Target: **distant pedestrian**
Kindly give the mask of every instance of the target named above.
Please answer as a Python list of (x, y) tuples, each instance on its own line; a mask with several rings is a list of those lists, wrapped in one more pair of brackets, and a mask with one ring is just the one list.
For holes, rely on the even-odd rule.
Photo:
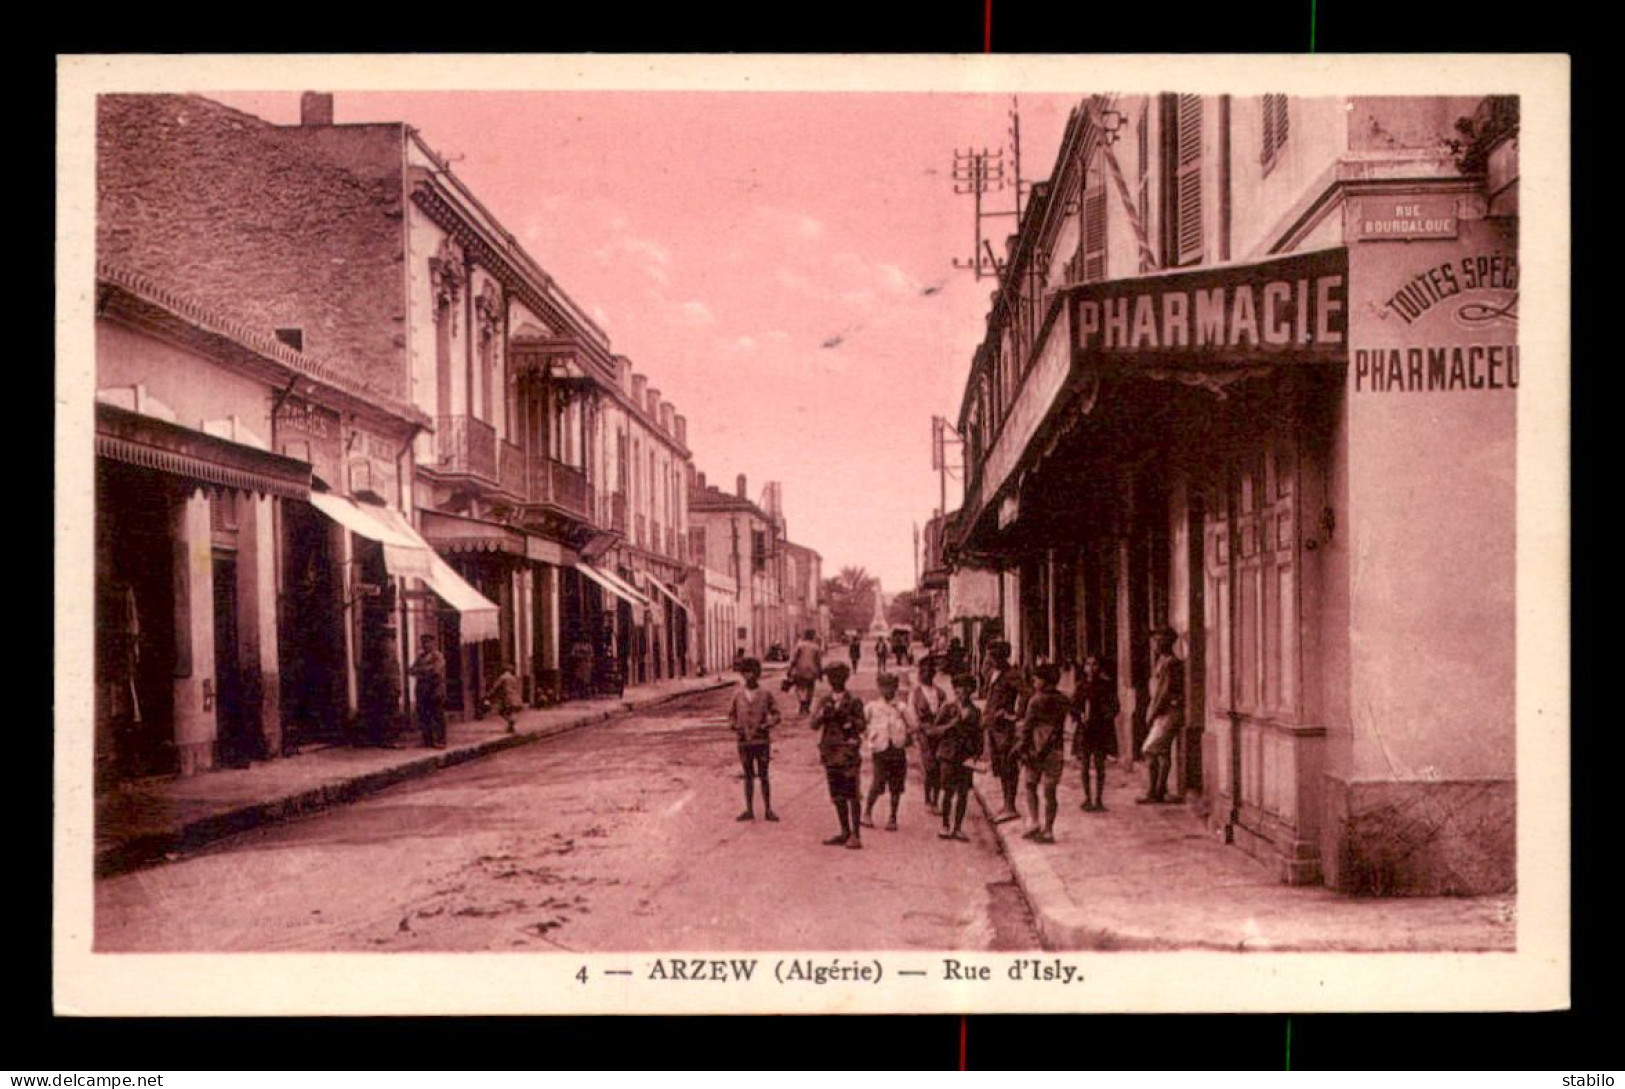
[(522, 707), (522, 698), (520, 682), (512, 665), (504, 662), (498, 675), (491, 683), (484, 695), (485, 702), (503, 718), (506, 724), (506, 733), (516, 733), (516, 715)]
[(1000, 784), (1003, 808), (993, 818), (996, 824), (1020, 818), (1016, 803), (1021, 768), (1017, 756), (1017, 726), (1023, 715), (1027, 696), (1020, 671), (1010, 664), (1010, 643), (995, 640), (988, 648), (988, 657), (992, 664), (986, 687), (986, 700), (983, 717), (992, 769)]
[(1105, 766), (1107, 757), (1118, 753), (1116, 722), (1120, 706), (1115, 683), (1105, 675), (1100, 657), (1091, 654), (1084, 660), (1072, 698), (1072, 711), (1078, 722), (1073, 749), (1080, 762), (1085, 799), (1081, 808), (1085, 811), (1105, 811), (1104, 798)]
[(789, 670), (789, 677), (798, 694), (800, 714), (807, 715), (810, 711), (816, 683), (822, 672), (822, 651), (818, 644), (816, 632), (810, 629), (805, 631), (803, 636), (794, 649)]
[(948, 701), (941, 689), (935, 684), (937, 661), (934, 656), (928, 655), (921, 659), (917, 674), (918, 683), (910, 694), (909, 705), (920, 755), (926, 807), (936, 813), (940, 801), (941, 787), (941, 771), (937, 761), (936, 750), (941, 731), (939, 720)]
[(905, 789), (907, 766), (907, 744), (911, 733), (905, 704), (899, 697), (899, 678), (897, 674), (882, 673), (878, 679), (880, 697), (865, 705), (866, 740), (865, 745), (871, 756), (871, 784), (867, 797), (862, 824), (873, 828), (873, 810), (882, 793), (890, 794), (890, 816), (885, 830), (896, 831), (900, 799)]
[(1135, 800), (1141, 804), (1158, 804), (1168, 801), (1168, 784), (1172, 763), (1172, 746), (1183, 725), (1184, 699), (1184, 679), (1183, 662), (1173, 653), (1178, 634), (1167, 627), (1152, 633), (1151, 639), (1154, 656), (1152, 670), (1151, 695), (1146, 717), (1152, 725), (1140, 751), (1148, 758), (1148, 790), (1146, 795)]
[(739, 664), (744, 686), (735, 690), (729, 707), (728, 720), (737, 737), (739, 755), (744, 774), (745, 808), (738, 817), (739, 821), (754, 821), (754, 788), (756, 781), (760, 781), (765, 819), (771, 823), (779, 820), (772, 808), (769, 769), (771, 751), (771, 730), (780, 723), (780, 715), (772, 693), (760, 687), (762, 668), (760, 662), (753, 658), (746, 658)]
[(961, 673), (953, 678), (954, 700), (946, 706), (939, 720), (941, 731), (936, 744), (936, 753), (942, 784), (941, 804), (942, 826), (940, 838), (968, 841), (962, 829), (973, 781), (974, 765), (983, 755), (985, 742), (981, 716), (972, 698), (977, 686), (976, 678), (971, 673)]
[[(1069, 701), (1057, 691), (1061, 671), (1055, 664), (1046, 662), (1035, 667), (1033, 673), (1035, 691), (1028, 701), (1022, 719), (1017, 750), (1026, 769), (1026, 796), (1032, 825), (1023, 837), (1041, 843), (1054, 843), (1053, 831), (1058, 807), (1057, 791), (1064, 767), (1064, 745), (1066, 721), (1070, 712)], [(1042, 785), (1044, 794), (1042, 812), (1040, 806), (1039, 789)]]
[(849, 641), (848, 650), (849, 657), (851, 664), (851, 672), (855, 674), (858, 670), (862, 654), (862, 645), (861, 640), (857, 635), (853, 635)]
[(889, 647), (884, 635), (876, 640), (875, 648), (875, 652), (877, 660), (877, 671), (885, 674), (888, 662)]
[(863, 703), (845, 688), (850, 672), (843, 663), (837, 662), (825, 668), (825, 678), (832, 689), (818, 699), (811, 718), (811, 726), (820, 731), (819, 750), (821, 762), (825, 768), (829, 794), (838, 814), (841, 830), (839, 834), (824, 841), (826, 845), (861, 849), (859, 780), (861, 775), (862, 747), (866, 724)]
[(423, 634), (420, 639), (420, 652), (410, 671), (415, 681), (414, 693), (416, 714), (425, 747), (446, 748), (446, 720), (444, 706), (446, 675), (446, 661), (437, 644), (437, 638), (431, 634)]

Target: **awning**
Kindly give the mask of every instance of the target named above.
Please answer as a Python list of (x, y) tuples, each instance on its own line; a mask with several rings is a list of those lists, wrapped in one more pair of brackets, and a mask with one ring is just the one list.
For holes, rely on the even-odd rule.
[(95, 405), (96, 419), (95, 451), (98, 457), (161, 472), (201, 484), (287, 498), (302, 499), (310, 495), (310, 464), (141, 414), (101, 401)]
[[(418, 576), (443, 600), (458, 612), (460, 617), (459, 632), (461, 643), (467, 644), (500, 638), (499, 606), (487, 598), (441, 558), (400, 512), (387, 508), (375, 508), (369, 511), (398, 536), (415, 542), (427, 556), (426, 573)], [(386, 544), (386, 565), (391, 547)]]
[(470, 584), (442, 559), (401, 513), (390, 508), (360, 504), (346, 497), (313, 491), (309, 498), (312, 504), (340, 525), (383, 546), (386, 569), (394, 576), (420, 579), (437, 595), (460, 614), (460, 641), (465, 644), (500, 638), (499, 607)]
[(402, 517), (387, 508), (366, 506), (346, 497), (329, 493), (311, 492), (309, 501), (326, 516), (353, 532), (383, 545), (385, 565), (391, 575), (429, 579), (433, 550)]
[(674, 591), (652, 575), (646, 575), (649, 584), (670, 600), (676, 606), (692, 618), (692, 612), (689, 607)]
[(949, 577), (948, 596), (949, 616), (951, 620), (974, 619), (988, 619), (1000, 616), (999, 574), (993, 571), (967, 567), (953, 571)]
[(649, 599), (613, 574), (586, 563), (578, 563), (574, 568), (609, 592), (639, 609), (647, 607), (650, 603)]

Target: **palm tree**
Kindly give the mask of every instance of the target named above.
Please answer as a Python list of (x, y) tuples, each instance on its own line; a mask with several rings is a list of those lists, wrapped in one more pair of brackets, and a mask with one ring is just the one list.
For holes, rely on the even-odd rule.
[(825, 580), (824, 585), (825, 594), (830, 606), (832, 626), (839, 631), (867, 631), (875, 609), (875, 597), (879, 589), (879, 580), (860, 566), (842, 567), (836, 576)]

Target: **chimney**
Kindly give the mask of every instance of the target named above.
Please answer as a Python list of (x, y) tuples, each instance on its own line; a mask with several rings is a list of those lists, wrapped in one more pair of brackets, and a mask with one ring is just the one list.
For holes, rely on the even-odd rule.
[(667, 434), (675, 437), (675, 409), (671, 403), (667, 402), (660, 405), (660, 425)]
[(697, 475), (697, 490), (701, 492), (705, 491), (707, 487), (707, 480), (705, 472), (699, 472)]
[(330, 93), (307, 91), (301, 95), (301, 126), (308, 127), (330, 126), (334, 124), (334, 96)]
[(648, 378), (641, 374), (633, 373), (631, 377), (631, 395), (635, 406), (641, 408), (645, 400), (645, 394)]
[(675, 437), (678, 443), (686, 448), (687, 446), (687, 421), (685, 416), (681, 414), (674, 415)]
[(736, 482), (736, 493), (738, 498), (743, 499), (748, 499), (747, 488), (747, 479), (745, 474), (742, 473), (737, 475)]
[(661, 393), (657, 388), (650, 388), (647, 392), (647, 399), (646, 410), (651, 419), (658, 425), (660, 419)]

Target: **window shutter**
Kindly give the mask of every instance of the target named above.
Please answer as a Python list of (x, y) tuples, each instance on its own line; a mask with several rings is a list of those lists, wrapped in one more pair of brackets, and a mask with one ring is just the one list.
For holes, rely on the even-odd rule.
[(1103, 185), (1095, 184), (1085, 191), (1083, 207), (1083, 225), (1084, 247), (1083, 282), (1097, 282), (1106, 278), (1106, 191)]
[(1270, 94), (1262, 97), (1263, 141), (1261, 152), (1261, 162), (1267, 166), (1274, 161), (1280, 149), (1286, 142), (1289, 127), (1288, 104), (1287, 96), (1283, 94)]
[(1180, 265), (1201, 261), (1203, 254), (1202, 163), (1202, 98), (1196, 95), (1181, 95), (1177, 97), (1175, 146), (1176, 163), (1175, 218), (1175, 239), (1177, 261)]

